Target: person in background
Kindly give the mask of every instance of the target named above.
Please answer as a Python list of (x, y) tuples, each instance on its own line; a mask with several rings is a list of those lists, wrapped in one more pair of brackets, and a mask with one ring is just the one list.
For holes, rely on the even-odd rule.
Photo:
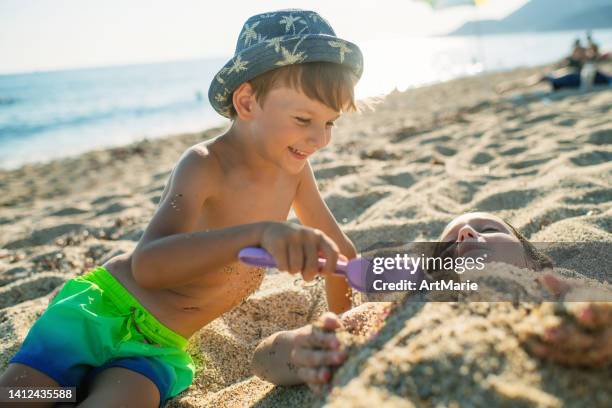
[(565, 67), (572, 68), (578, 71), (581, 69), (584, 63), (587, 59), (587, 49), (583, 47), (580, 38), (576, 38), (573, 45), (570, 55), (568, 57), (561, 61), (560, 67)]
[(590, 32), (588, 32), (587, 35), (587, 47), (585, 51), (585, 55), (588, 61), (599, 61), (601, 58), (601, 56), (598, 44), (594, 41)]

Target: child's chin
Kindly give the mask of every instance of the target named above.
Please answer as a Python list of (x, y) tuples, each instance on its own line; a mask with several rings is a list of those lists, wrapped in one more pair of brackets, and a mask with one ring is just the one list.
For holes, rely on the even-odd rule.
[(293, 174), (297, 174), (298, 173), (303, 169), (307, 162), (307, 159), (299, 160), (294, 159), (296, 158), (290, 157), (286, 157), (281, 163), (281, 167), (288, 172)]
[(301, 161), (291, 160), (292, 161), (282, 163), (282, 168), (286, 171), (291, 174), (298, 174), (304, 167), (306, 163), (306, 160)]

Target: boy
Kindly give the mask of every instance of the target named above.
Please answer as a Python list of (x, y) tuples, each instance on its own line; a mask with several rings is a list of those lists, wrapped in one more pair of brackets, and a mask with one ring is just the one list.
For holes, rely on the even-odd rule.
[[(344, 110), (355, 110), (353, 87), (362, 74), (362, 56), (358, 46), (338, 38), (329, 24), (314, 11), (290, 9), (253, 16), (243, 25), (234, 56), (214, 78), (208, 94), (212, 105), (219, 113), (233, 120), (231, 128), (217, 139), (193, 146), (184, 153), (173, 170), (157, 210), (133, 253), (114, 258), (86, 274), (68, 281), (30, 331), (23, 345), (0, 380), (0, 386), (76, 386), (88, 394), (80, 406), (157, 406), (187, 388), (193, 380), (194, 364), (185, 347), (189, 336), (230, 309), (258, 288), (264, 271), (237, 263), (239, 249), (249, 246), (262, 246), (274, 256), (280, 270), (301, 274), (308, 281), (318, 273), (324, 275), (329, 309), (338, 314), (350, 308), (350, 290), (344, 278), (333, 274), (338, 256), (356, 257), (354, 246), (342, 232), (320, 195), (307, 157), (329, 144), (333, 123)], [(285, 222), (292, 206), (303, 226)], [(325, 268), (318, 270), (317, 256), (326, 258)]]

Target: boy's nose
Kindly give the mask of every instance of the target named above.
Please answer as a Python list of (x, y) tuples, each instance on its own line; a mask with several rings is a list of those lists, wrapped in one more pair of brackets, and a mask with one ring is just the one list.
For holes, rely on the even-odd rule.
[(308, 140), (310, 145), (311, 145), (317, 150), (325, 146), (329, 143), (329, 132), (325, 128), (321, 130), (321, 129), (317, 128), (312, 131), (309, 136)]
[(457, 240), (458, 242), (462, 242), (469, 239), (476, 239), (479, 233), (475, 230), (469, 225), (465, 225), (459, 230)]

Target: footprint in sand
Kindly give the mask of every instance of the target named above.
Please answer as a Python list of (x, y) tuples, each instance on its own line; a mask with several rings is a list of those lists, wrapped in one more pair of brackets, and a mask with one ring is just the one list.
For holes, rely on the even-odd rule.
[(66, 207), (51, 213), (48, 215), (55, 216), (67, 216), (83, 214), (89, 212), (89, 210), (83, 208), (73, 207)]
[(473, 164), (480, 165), (485, 164), (490, 162), (495, 159), (494, 158), (493, 156), (485, 152), (479, 152), (472, 158), (471, 163)]
[(121, 235), (117, 235), (116, 239), (118, 240), (127, 241), (132, 241), (136, 242), (140, 240), (144, 232), (144, 229), (139, 227), (140, 228), (130, 229), (122, 234)]
[(600, 204), (610, 202), (612, 202), (612, 189), (607, 188), (590, 191), (581, 195), (576, 194), (570, 197), (566, 197), (563, 201), (569, 204)]
[(356, 172), (359, 166), (353, 165), (337, 165), (339, 166), (334, 166), (323, 168), (319, 168), (314, 171), (315, 177), (318, 179), (316, 180), (330, 178), (338, 176), (343, 176), (348, 174), (352, 174)]
[(527, 168), (546, 163), (552, 159), (552, 157), (547, 157), (549, 158), (534, 159), (530, 160), (523, 160), (515, 162), (508, 163), (507, 166), (508, 168), (518, 170)]
[(449, 181), (444, 185), (438, 189), (438, 193), (460, 204), (466, 204), (473, 200), (474, 196), (486, 182), (455, 180)]
[(524, 152), (528, 149), (524, 146), (518, 146), (516, 147), (512, 147), (507, 149), (500, 152), (498, 153), (502, 156), (515, 156)]
[(440, 136), (438, 136), (425, 139), (420, 142), (421, 145), (432, 144), (439, 144), (451, 141), (452, 139), (451, 137), (444, 135)]
[(21, 266), (17, 266), (19, 267), (14, 267), (3, 272), (0, 276), (0, 287), (4, 287), (9, 284), (16, 281), (21, 279), (26, 278), (31, 274), (31, 270)]
[(479, 211), (489, 211), (494, 212), (503, 210), (523, 208), (539, 196), (540, 196), (542, 192), (535, 189), (527, 189), (523, 190), (512, 190), (493, 194), (487, 197), (481, 199), (475, 204), (475, 208)]
[(371, 206), (389, 195), (389, 192), (373, 191), (372, 192), (357, 195), (347, 196), (335, 194), (325, 197), (325, 201), (338, 221), (343, 224), (347, 223), (357, 218)]
[(22, 216), (14, 216), (12, 217), (0, 217), (0, 225), (12, 223), (15, 223), (20, 220), (26, 217)]
[(413, 176), (411, 172), (403, 172), (401, 173), (393, 174), (381, 176), (378, 177), (383, 180), (387, 183), (396, 186), (406, 188), (410, 188), (416, 181), (415, 177)]
[(64, 282), (67, 278), (64, 274), (58, 273), (44, 272), (46, 273), (40, 273), (30, 277), (21, 279), (4, 286), (0, 290), (0, 309), (43, 296), (49, 293)]
[(16, 249), (30, 246), (34, 246), (48, 244), (52, 242), (57, 238), (63, 235), (85, 229), (85, 225), (81, 224), (63, 224), (57, 226), (36, 230), (27, 238), (17, 240), (9, 242), (5, 245), (5, 249)]
[(407, 127), (402, 129), (401, 129), (394, 134), (391, 138), (391, 143), (399, 143), (426, 133), (431, 131), (431, 129), (421, 129), (414, 127)]
[(529, 223), (522, 227), (521, 231), (528, 236), (530, 236), (542, 230), (550, 225), (567, 218), (571, 218), (585, 215), (588, 211), (588, 209), (582, 208), (573, 209), (564, 207), (557, 207), (553, 208), (549, 208), (538, 214), (533, 215), (530, 219)]
[(145, 189), (145, 193), (161, 192), (164, 190), (165, 186), (165, 184), (161, 184), (153, 187), (146, 190)]
[(456, 154), (457, 152), (457, 150), (452, 148), (441, 145), (437, 145), (434, 149), (439, 153), (445, 156), (452, 156)]
[(565, 127), (569, 127), (574, 126), (577, 122), (577, 120), (572, 118), (564, 118), (554, 122), (555, 125)]
[(553, 114), (549, 114), (537, 115), (533, 117), (529, 118), (528, 118), (522, 123), (527, 124), (533, 124), (546, 121), (547, 122), (559, 116), (559, 114), (555, 113)]
[(594, 132), (589, 135), (587, 139), (587, 143), (598, 145), (612, 145), (612, 129), (603, 129)]
[(171, 172), (170, 170), (168, 171), (166, 171), (158, 173), (152, 176), (153, 180), (167, 179)]
[(502, 129), (503, 133), (510, 134), (520, 132), (526, 129), (520, 126), (517, 127), (507, 127)]
[(103, 215), (115, 213), (120, 212), (126, 209), (131, 208), (131, 206), (123, 204), (123, 203), (118, 202), (112, 204), (108, 206), (102, 210), (97, 212), (96, 215)]
[(154, 195), (149, 198), (150, 202), (156, 205), (159, 204), (161, 197), (161, 195)]
[(579, 166), (589, 166), (596, 165), (612, 161), (612, 152), (604, 151), (593, 151), (591, 152), (583, 153), (569, 159), (574, 163)]
[(129, 195), (121, 194), (113, 194), (109, 195), (104, 195), (92, 201), (91, 202), (92, 205), (96, 205), (105, 203), (111, 200), (125, 198), (129, 197)]

